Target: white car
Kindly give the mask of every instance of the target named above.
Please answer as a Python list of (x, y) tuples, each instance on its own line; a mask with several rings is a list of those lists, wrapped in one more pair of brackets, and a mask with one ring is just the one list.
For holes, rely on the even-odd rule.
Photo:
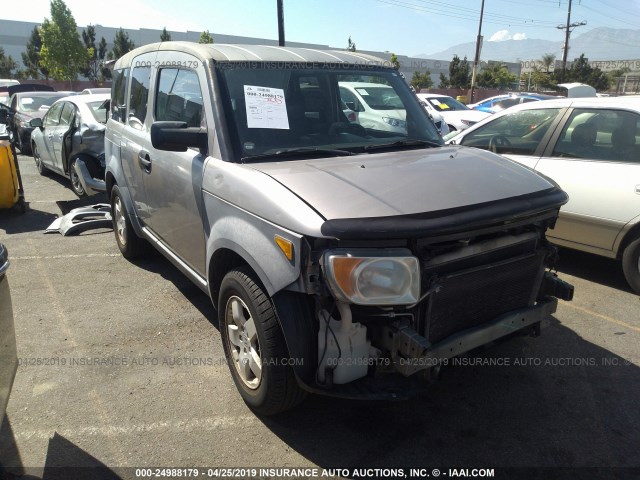
[(358, 122), (363, 128), (407, 134), (406, 113), (403, 103), (394, 89), (390, 85), (362, 82), (339, 82), (340, 97), (348, 108), (358, 113)]
[(427, 104), (444, 119), (449, 132), (464, 130), (477, 123), (490, 115), (489, 113), (473, 110), (450, 96), (437, 94), (419, 93), (418, 98)]
[(522, 104), (496, 114), (460, 133), (446, 142), (494, 151), (531, 168), (556, 181), (569, 195), (570, 201), (561, 208), (560, 215), (555, 228), (547, 232), (547, 238), (559, 245), (620, 260), (628, 283), (636, 293), (640, 293), (640, 98), (622, 97), (597, 98), (593, 97), (551, 100)]

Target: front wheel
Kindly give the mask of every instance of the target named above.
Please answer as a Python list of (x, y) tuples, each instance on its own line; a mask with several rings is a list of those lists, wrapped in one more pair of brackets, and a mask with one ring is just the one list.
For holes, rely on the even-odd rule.
[(82, 197), (87, 195), (79, 176), (75, 169), (77, 159), (73, 159), (69, 166), (69, 174), (71, 185), (72, 190), (78, 197)]
[(298, 385), (289, 363), (289, 355), (281, 328), (272, 301), (255, 278), (255, 274), (248, 268), (239, 267), (226, 275), (221, 284), (218, 306), (219, 324), (226, 358), (234, 381), (243, 399), (252, 410), (261, 415), (272, 415), (289, 409), (301, 402), (305, 395)]
[(119, 249), (124, 257), (130, 260), (140, 256), (148, 249), (148, 243), (143, 239), (138, 237), (131, 224), (122, 195), (117, 185), (112, 188), (111, 197), (111, 208), (113, 227), (117, 244)]
[(32, 151), (34, 160), (36, 165), (36, 167), (40, 175), (45, 176), (47, 175), (48, 170), (44, 164), (41, 157), (37, 147), (34, 142), (34, 144), (32, 147)]
[(640, 238), (637, 238), (626, 247), (623, 253), (622, 260), (622, 265), (624, 274), (627, 281), (635, 293), (640, 294)]

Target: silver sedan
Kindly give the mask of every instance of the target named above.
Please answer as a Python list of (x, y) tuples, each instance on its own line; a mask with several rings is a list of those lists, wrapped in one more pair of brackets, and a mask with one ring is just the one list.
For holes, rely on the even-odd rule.
[(104, 136), (109, 104), (110, 94), (89, 94), (61, 98), (53, 104), (42, 119), (33, 119), (30, 123), (34, 128), (31, 137), (33, 156), (39, 172), (43, 175), (50, 171), (70, 178), (72, 189), (79, 197), (105, 191), (104, 173), (105, 169), (104, 144)]

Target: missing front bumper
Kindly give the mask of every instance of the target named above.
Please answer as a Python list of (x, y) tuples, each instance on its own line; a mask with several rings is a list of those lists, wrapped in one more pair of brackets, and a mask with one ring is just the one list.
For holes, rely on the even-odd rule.
[(544, 318), (556, 311), (557, 305), (557, 298), (547, 298), (533, 306), (510, 312), (482, 325), (459, 332), (433, 344), (410, 327), (405, 326), (394, 329), (389, 328), (382, 336), (389, 339), (391, 355), (395, 370), (405, 376), (410, 376), (420, 371), (429, 369), (437, 366), (446, 360), (492, 342), (521, 330), (538, 325)]

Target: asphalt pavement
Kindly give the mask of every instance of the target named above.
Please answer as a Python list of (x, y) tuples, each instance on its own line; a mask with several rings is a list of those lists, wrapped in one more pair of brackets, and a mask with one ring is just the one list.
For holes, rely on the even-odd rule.
[[(443, 368), (442, 377), (424, 397), (394, 403), (354, 402), (311, 395), (299, 408), (276, 417), (258, 418), (245, 406), (235, 388), (226, 364), (211, 300), (159, 254), (133, 263), (121, 257), (110, 229), (91, 230), (71, 238), (42, 232), (56, 217), (76, 207), (107, 201), (103, 195), (78, 200), (62, 177), (38, 175), (32, 158), (20, 155), (19, 159), (29, 208), (26, 214), (0, 210), (0, 241), (8, 247), (11, 263), (8, 275), (12, 293), (20, 364), (0, 435), (0, 463), (9, 471), (48, 479), (57, 466), (146, 467), (215, 467), (422, 468), (446, 472), (459, 468), (556, 467), (577, 468), (575, 478), (587, 478), (593, 471), (586, 467), (624, 467), (640, 468), (640, 301), (627, 287), (617, 262), (562, 249), (559, 275), (576, 287), (574, 302), (561, 302), (555, 315), (547, 319), (540, 338), (518, 337)], [(631, 475), (635, 471), (622, 469), (616, 475)]]

